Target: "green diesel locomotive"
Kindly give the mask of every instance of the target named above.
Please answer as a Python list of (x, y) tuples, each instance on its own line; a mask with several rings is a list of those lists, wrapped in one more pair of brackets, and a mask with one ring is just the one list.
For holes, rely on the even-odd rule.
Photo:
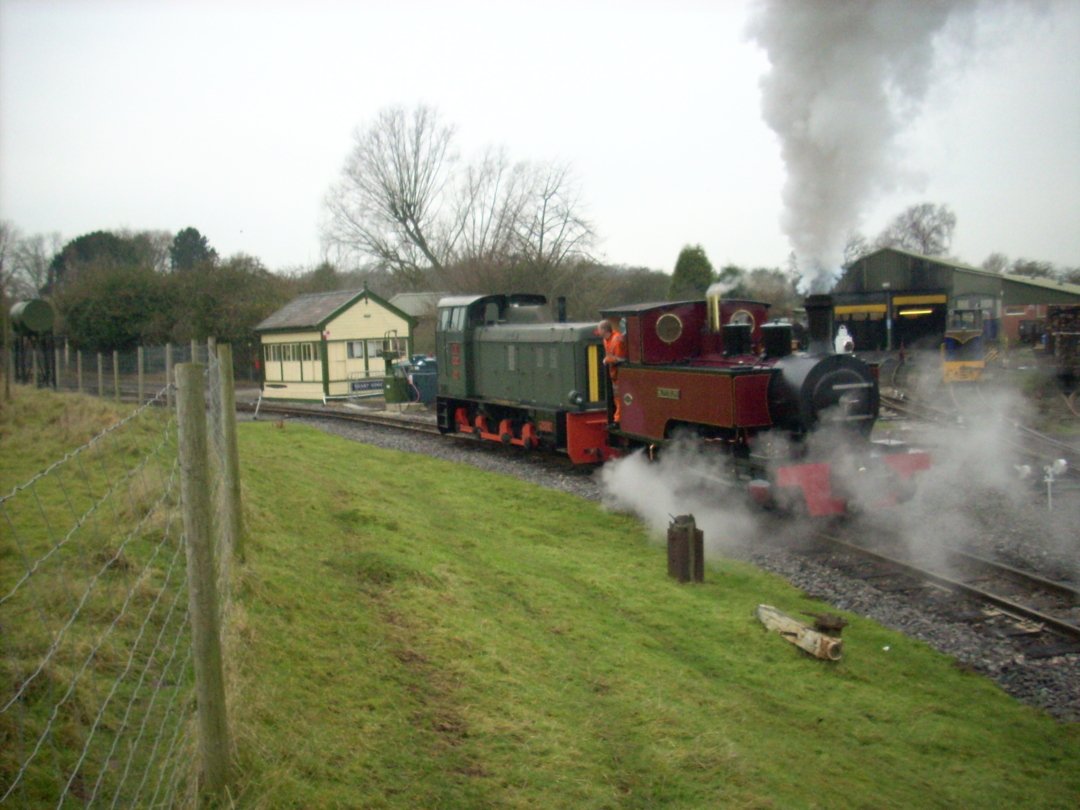
[(528, 294), (453, 296), (439, 301), (436, 347), (438, 364), (437, 423), (442, 433), (463, 433), (528, 449), (543, 448), (566, 453), (576, 463), (601, 462), (612, 456), (607, 440), (607, 380), (602, 362), (604, 349), (592, 323), (571, 323), (551, 319), (545, 296)]

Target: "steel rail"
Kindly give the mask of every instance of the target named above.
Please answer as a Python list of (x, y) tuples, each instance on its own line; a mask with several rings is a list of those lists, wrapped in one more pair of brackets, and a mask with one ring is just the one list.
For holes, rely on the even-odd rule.
[[(895, 567), (918, 578), (924, 579), (952, 591), (964, 594), (993, 605), (1011, 616), (1036, 622), (1057, 632), (1075, 639), (1080, 639), (1080, 626), (1015, 602), (1007, 598), (913, 564), (841, 539), (834, 536), (819, 532), (815, 535), (833, 546)], [(1033, 582), (1047, 583), (1051, 581), (987, 560), (976, 558), (983, 565), (1000, 570), (1003, 576), (1014, 578), (1018, 575)], [(1080, 593), (1059, 583), (1054, 583), (1055, 588), (1080, 599)]]
[[(326, 410), (315, 407), (288, 406), (263, 403), (259, 407), (260, 414), (310, 419), (329, 419), (381, 426), (427, 434), (438, 435), (439, 431), (435, 424), (416, 420), (397, 418), (384, 414), (368, 412), (345, 412), (334, 410)], [(256, 406), (246, 403), (237, 403), (237, 411), (254, 412)]]

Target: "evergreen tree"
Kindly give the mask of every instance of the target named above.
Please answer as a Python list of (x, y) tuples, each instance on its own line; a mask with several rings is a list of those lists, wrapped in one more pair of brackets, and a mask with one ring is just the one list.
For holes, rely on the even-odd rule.
[(672, 277), (668, 295), (669, 300), (692, 299), (703, 297), (714, 278), (713, 268), (701, 245), (687, 246), (683, 248), (678, 257)]
[(171, 267), (175, 271), (188, 271), (205, 264), (214, 265), (217, 260), (217, 252), (209, 246), (208, 240), (195, 227), (188, 227), (177, 233), (169, 250)]

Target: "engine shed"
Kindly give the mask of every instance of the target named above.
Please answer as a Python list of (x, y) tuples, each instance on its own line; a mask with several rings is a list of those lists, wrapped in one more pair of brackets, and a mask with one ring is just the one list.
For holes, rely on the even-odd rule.
[(836, 326), (844, 325), (853, 339), (855, 351), (894, 351), (901, 348), (935, 349), (942, 344), (952, 312), (979, 312), (981, 322), (990, 325), (988, 338), (1006, 337), (1012, 344), (1039, 329), (1031, 320), (1049, 304), (1080, 303), (1080, 286), (1033, 278), (995, 273), (937, 257), (926, 256), (892, 248), (883, 248), (859, 259), (849, 266), (832, 290)]
[(380, 395), (383, 391), (384, 379), (395, 359), (410, 356), (415, 319), (366, 289), (320, 293), (299, 296), (256, 326), (254, 331), (260, 336), (263, 377), (262, 396), (266, 398), (324, 402), (328, 399)]

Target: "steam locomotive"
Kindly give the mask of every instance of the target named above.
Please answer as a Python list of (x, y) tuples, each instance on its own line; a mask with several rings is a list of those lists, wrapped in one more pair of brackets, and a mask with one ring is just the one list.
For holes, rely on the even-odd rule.
[(768, 322), (768, 303), (726, 298), (711, 290), (704, 300), (639, 304), (602, 310), (603, 317), (623, 323), (629, 357), (619, 366), (620, 421), (615, 425), (612, 388), (603, 364), (603, 348), (593, 323), (570, 323), (549, 317), (544, 296), (524, 294), (449, 297), (439, 301), (436, 340), (438, 364), (437, 422), (441, 432), (463, 434), (527, 449), (545, 448), (565, 453), (576, 463), (599, 463), (641, 449), (652, 454), (683, 438), (723, 450), (733, 481), (764, 505), (783, 505), (815, 516), (845, 513), (857, 489), (883, 501), (908, 495), (915, 475), (930, 465), (929, 455), (869, 441), (880, 406), (876, 368), (849, 354), (832, 352), (832, 300), (827, 296), (810, 296), (805, 303), (809, 323), (807, 351), (794, 351), (792, 325)]

